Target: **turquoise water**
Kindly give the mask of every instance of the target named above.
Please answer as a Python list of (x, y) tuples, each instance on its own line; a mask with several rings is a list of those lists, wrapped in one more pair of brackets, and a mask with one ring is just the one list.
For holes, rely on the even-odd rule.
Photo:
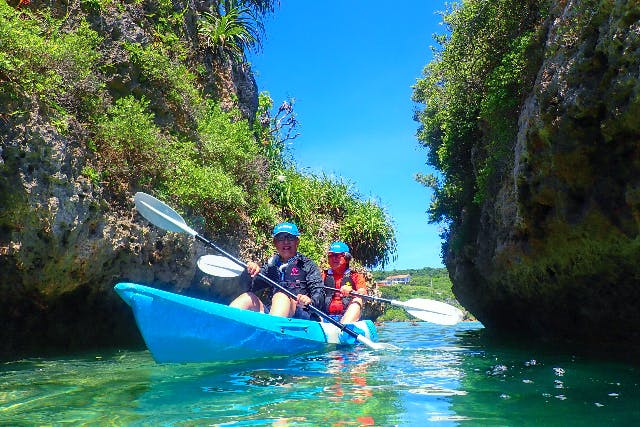
[(423, 426), (547, 426), (640, 425), (640, 365), (591, 359), (573, 354), (530, 346), (508, 346), (491, 343), (485, 338), (480, 323), (467, 323), (446, 327), (423, 323), (388, 323), (379, 328), (381, 340), (399, 345), (403, 350), (375, 352), (363, 347), (284, 359), (225, 364), (156, 365), (147, 351), (115, 351), (53, 359), (28, 359), (0, 364), (0, 425), (13, 426), (51, 425), (185, 426), (227, 425), (238, 426)]

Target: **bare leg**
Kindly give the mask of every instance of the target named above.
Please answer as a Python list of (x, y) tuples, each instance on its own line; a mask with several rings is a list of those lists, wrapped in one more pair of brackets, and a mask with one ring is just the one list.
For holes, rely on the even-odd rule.
[(245, 292), (234, 299), (228, 306), (247, 310), (265, 313), (265, 308), (263, 304), (260, 300), (254, 293), (250, 292)]
[(282, 292), (278, 292), (273, 295), (271, 308), (269, 314), (276, 316), (283, 317), (291, 317), (294, 315), (296, 308), (296, 302), (283, 293)]
[(344, 314), (340, 322), (344, 324), (350, 323), (354, 323), (360, 320), (361, 313), (362, 307), (363, 302), (361, 298), (354, 297)]

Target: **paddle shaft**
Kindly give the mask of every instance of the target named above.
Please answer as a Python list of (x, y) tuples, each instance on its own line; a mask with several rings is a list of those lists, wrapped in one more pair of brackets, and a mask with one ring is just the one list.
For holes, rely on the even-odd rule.
[[(439, 311), (418, 307), (413, 307), (411, 306), (407, 307), (406, 303), (399, 301), (384, 298), (380, 297), (376, 297), (351, 291), (350, 295), (373, 301), (385, 303), (402, 307), (406, 309), (408, 308), (410, 309), (424, 311), (441, 315), (446, 316), (450, 314), (444, 313)], [(325, 290), (332, 290), (335, 292), (339, 292), (340, 290), (335, 288), (324, 286)]]
[[(350, 295), (373, 301), (388, 303), (393, 303), (393, 300), (383, 298), (379, 297), (376, 297), (364, 294), (361, 294), (351, 290)], [(332, 288), (333, 287), (324, 286), (324, 289), (329, 290), (331, 290), (335, 292), (340, 292), (340, 289)]]

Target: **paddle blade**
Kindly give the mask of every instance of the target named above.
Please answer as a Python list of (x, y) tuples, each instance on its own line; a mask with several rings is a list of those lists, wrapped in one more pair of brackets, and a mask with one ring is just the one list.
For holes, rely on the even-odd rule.
[(402, 306), (408, 313), (417, 318), (426, 321), (437, 324), (446, 325), (454, 325), (462, 320), (464, 316), (462, 311), (455, 307), (439, 301), (424, 299), (411, 299), (405, 302), (392, 301), (392, 304)]
[(378, 342), (374, 342), (367, 338), (361, 335), (357, 336), (357, 340), (366, 345), (370, 348), (376, 350), (402, 350), (402, 348), (390, 343)]
[(199, 258), (197, 262), (198, 268), (205, 273), (213, 276), (230, 278), (240, 276), (245, 269), (245, 268), (226, 257), (217, 255), (206, 255)]
[(134, 197), (135, 206), (139, 213), (150, 222), (162, 229), (174, 232), (185, 232), (194, 236), (198, 234), (187, 225), (181, 216), (170, 207), (164, 203), (150, 195), (142, 192), (137, 192)]

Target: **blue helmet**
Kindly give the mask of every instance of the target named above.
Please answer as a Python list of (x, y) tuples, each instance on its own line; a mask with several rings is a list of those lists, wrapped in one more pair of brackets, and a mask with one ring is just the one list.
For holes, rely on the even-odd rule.
[(350, 250), (347, 244), (341, 241), (336, 241), (331, 244), (328, 251), (328, 254), (335, 253), (343, 253), (348, 261), (351, 260), (352, 257), (350, 253)]
[(340, 241), (336, 241), (330, 245), (328, 252), (333, 253), (349, 253), (349, 247), (345, 243)]
[(275, 236), (280, 233), (286, 233), (290, 234), (294, 236), (299, 236), (299, 232), (297, 227), (295, 224), (288, 222), (283, 222), (276, 225), (273, 230), (273, 234), (271, 235)]

